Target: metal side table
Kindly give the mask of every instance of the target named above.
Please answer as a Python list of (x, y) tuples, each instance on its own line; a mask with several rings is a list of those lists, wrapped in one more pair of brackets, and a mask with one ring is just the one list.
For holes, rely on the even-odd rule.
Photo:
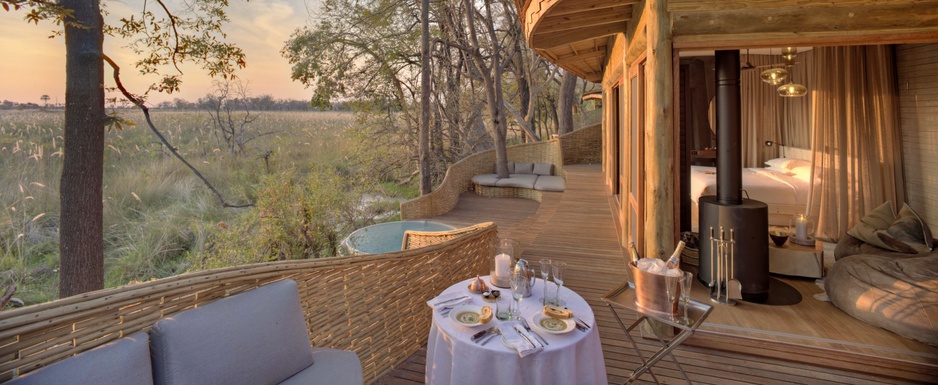
[[(707, 304), (693, 300), (688, 301), (688, 313), (689, 325), (685, 325), (674, 322), (669, 317), (644, 311), (638, 308), (635, 303), (635, 290), (629, 287), (627, 281), (607, 294), (602, 298), (610, 308), (618, 323), (641, 360), (643, 365), (633, 371), (626, 384), (632, 383), (647, 371), (651, 374), (656, 383), (661, 383), (650, 369), (666, 356), (670, 357), (689, 385), (691, 382), (673, 354), (673, 350), (691, 336), (709, 315), (713, 307)], [(653, 330), (661, 348), (646, 360), (637, 344), (629, 333), (648, 318), (681, 330), (667, 343), (655, 327), (648, 328)], [(617, 313), (617, 309), (623, 309), (640, 317), (627, 328)]]

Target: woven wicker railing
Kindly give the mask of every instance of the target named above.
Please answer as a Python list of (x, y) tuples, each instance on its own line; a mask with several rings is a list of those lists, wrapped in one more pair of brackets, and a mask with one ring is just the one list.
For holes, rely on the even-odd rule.
[(596, 164), (602, 162), (602, 123), (590, 126), (581, 128), (564, 135), (560, 137), (564, 164)]
[[(450, 166), (440, 186), (430, 193), (401, 203), (401, 213), (402, 219), (414, 219), (430, 217), (447, 213), (457, 206), (460, 194), (471, 189), (471, 180), (473, 176), (480, 174), (494, 173), (496, 155), (494, 150), (489, 150), (471, 155)], [(508, 161), (515, 162), (546, 163), (553, 164), (555, 175), (565, 176), (563, 169), (563, 158), (560, 142), (563, 138), (539, 142), (517, 145), (508, 147)]]
[(275, 262), (201, 271), (153, 281), (103, 290), (0, 313), (0, 382), (141, 330), (147, 330), (159, 319), (226, 296), (249, 290), (274, 281), (289, 278), (296, 281), (313, 346), (352, 350), (361, 358), (366, 383), (373, 382), (425, 345), (431, 321), (431, 309), (424, 303), (460, 280), (487, 273), (497, 234), (493, 222), (475, 225), (476, 230), (458, 238), (423, 248), (384, 254)]

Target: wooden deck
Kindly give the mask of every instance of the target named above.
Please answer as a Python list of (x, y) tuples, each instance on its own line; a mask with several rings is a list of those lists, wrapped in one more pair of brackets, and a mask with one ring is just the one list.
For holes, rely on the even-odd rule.
[[(846, 384), (881, 383), (938, 383), (938, 349), (906, 339), (848, 317), (828, 303), (815, 300), (812, 295), (821, 291), (812, 280), (785, 279), (786, 283), (802, 292), (803, 300), (795, 306), (771, 306), (744, 303), (736, 307), (719, 306), (697, 334), (674, 353), (694, 383), (737, 384), (841, 383)], [(609, 383), (622, 383), (640, 362), (601, 297), (626, 279), (624, 252), (618, 244), (609, 198), (603, 189), (600, 166), (567, 165), (567, 192), (545, 194), (542, 203), (523, 199), (483, 198), (470, 192), (462, 195), (456, 209), (434, 220), (460, 227), (486, 221), (497, 221), (500, 236), (514, 238), (522, 243), (523, 257), (531, 261), (544, 257), (567, 261), (569, 270), (566, 285), (584, 297), (594, 309), (600, 330)], [(424, 382), (425, 350), (421, 350), (376, 383), (383, 384), (415, 384)], [(673, 364), (664, 359), (653, 371), (663, 383), (684, 383), (683, 379)], [(633, 335), (647, 356), (658, 347), (653, 341), (643, 340), (636, 331)], [(695, 288), (694, 297), (700, 301), (706, 298), (705, 289), (700, 285)], [(645, 374), (640, 381), (652, 382), (651, 375)]]

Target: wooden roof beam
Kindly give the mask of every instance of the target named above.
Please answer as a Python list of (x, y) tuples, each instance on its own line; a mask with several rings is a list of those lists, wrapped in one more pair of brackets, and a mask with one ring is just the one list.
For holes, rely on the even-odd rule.
[(628, 23), (624, 22), (612, 22), (607, 24), (602, 24), (580, 29), (573, 31), (563, 31), (537, 34), (531, 38), (529, 42), (533, 48), (548, 49), (587, 40), (604, 37), (618, 33), (624, 33)]

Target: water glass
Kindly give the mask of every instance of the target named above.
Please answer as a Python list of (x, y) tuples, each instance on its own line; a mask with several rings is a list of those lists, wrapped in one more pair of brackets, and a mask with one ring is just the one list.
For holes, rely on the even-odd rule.
[(564, 262), (556, 261), (551, 263), (551, 270), (556, 288), (555, 293), (550, 300), (550, 304), (557, 306), (563, 306), (566, 304), (564, 300), (560, 298), (560, 293), (563, 286), (563, 279), (564, 281), (566, 263)]
[(681, 303), (683, 308), (682, 317), (680, 323), (684, 325), (690, 325), (690, 319), (688, 316), (688, 302), (690, 298), (690, 294), (692, 289), (693, 278), (693, 274), (689, 272), (683, 272), (680, 282), (681, 296)]
[(511, 304), (510, 300), (505, 297), (500, 296), (495, 298), (495, 305), (496, 309), (495, 311), (495, 315), (498, 320), (505, 321), (510, 319), (511, 315)]
[(540, 271), (543, 282), (544, 282), (542, 304), (548, 304), (547, 282), (550, 274), (551, 268), (551, 259), (545, 258), (540, 260)]

